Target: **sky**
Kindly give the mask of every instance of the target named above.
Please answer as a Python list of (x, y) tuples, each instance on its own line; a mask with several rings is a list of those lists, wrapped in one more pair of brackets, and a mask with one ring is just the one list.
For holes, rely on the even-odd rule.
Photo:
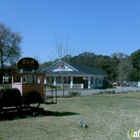
[[(8, 27), (10, 27), (12, 31), (20, 32), (23, 38), (22, 42), (20, 46), (22, 50), (22, 57), (32, 57), (37, 59), (41, 63), (49, 61), (58, 57), (57, 54), (55, 42), (55, 37), (59, 37), (63, 43), (68, 39), (69, 52), (73, 56), (77, 55), (84, 52), (92, 52), (98, 55), (101, 54), (110, 56), (114, 53), (123, 53), (129, 55), (136, 51), (140, 48), (140, 0), (0, 0), (0, 23), (4, 23)], [(65, 42), (64, 45), (65, 48)]]

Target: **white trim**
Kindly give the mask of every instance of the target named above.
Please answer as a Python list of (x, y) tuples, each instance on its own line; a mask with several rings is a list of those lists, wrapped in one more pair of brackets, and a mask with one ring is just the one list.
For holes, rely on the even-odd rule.
[(90, 89), (91, 79), (91, 77), (88, 77), (88, 89)]
[(54, 80), (53, 85), (56, 85), (56, 77), (54, 75)]
[(70, 87), (71, 88), (73, 88), (73, 77), (71, 75)]

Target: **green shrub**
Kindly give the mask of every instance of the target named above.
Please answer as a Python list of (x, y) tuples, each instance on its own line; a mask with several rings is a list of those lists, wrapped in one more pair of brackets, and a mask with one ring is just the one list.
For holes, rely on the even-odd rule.
[(95, 93), (92, 94), (94, 95), (99, 95), (101, 93), (97, 92)]
[(105, 94), (109, 94), (109, 92), (108, 91), (104, 91)]
[(102, 95), (103, 93), (101, 90), (98, 94)]
[(113, 90), (112, 89), (112, 94), (113, 94), (117, 93)]
[(69, 92), (69, 96), (80, 96), (82, 94), (79, 92)]
[(140, 90), (136, 90), (135, 92), (140, 92)]
[(97, 93), (93, 93), (93, 95), (97, 95), (110, 94), (114, 94), (118, 93), (114, 91), (116, 90), (111, 90), (113, 91), (101, 91)]

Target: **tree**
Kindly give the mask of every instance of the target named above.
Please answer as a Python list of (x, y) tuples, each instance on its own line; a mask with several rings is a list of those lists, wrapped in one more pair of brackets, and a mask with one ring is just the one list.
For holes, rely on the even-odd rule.
[(48, 62), (41, 63), (39, 66), (39, 71), (43, 71), (46, 67), (48, 67), (52, 64), (54, 63), (52, 61), (48, 61)]
[(131, 68), (131, 70), (128, 76), (128, 80), (131, 81), (138, 81), (138, 77), (139, 75), (136, 69), (132, 66), (131, 66), (130, 70)]
[(69, 42), (69, 37), (63, 36), (56, 36), (55, 34), (54, 39), (54, 51), (53, 53), (56, 59), (57, 62), (59, 60), (60, 65), (59, 66), (60, 70), (58, 76), (56, 77), (60, 82), (61, 80), (62, 87), (63, 97), (64, 95), (64, 83), (68, 77), (70, 75), (66, 74), (65, 63), (66, 62), (68, 63), (71, 59), (72, 55), (71, 57), (71, 53), (70, 49), (71, 49)]
[(140, 49), (136, 50), (138, 51), (133, 52), (130, 56), (132, 64), (137, 73), (137, 77), (136, 75), (137, 78), (135, 79), (140, 80)]
[(55, 35), (54, 38), (53, 43), (54, 47), (52, 48), (51, 49), (51, 58), (50, 56), (52, 62), (53, 61), (61, 60), (65, 61), (68, 60), (70, 59), (67, 59), (72, 57), (71, 54), (72, 54), (71, 47), (69, 41), (69, 37), (65, 36)]
[(88, 52), (84, 52), (80, 54), (79, 54), (76, 61), (78, 61), (75, 63), (79, 63), (87, 65), (92, 66), (93, 62), (94, 64), (94, 60), (96, 57), (97, 56), (93, 53)]
[(112, 66), (114, 67), (114, 73), (115, 79), (113, 80), (121, 80), (121, 82), (123, 77), (121, 76), (124, 75), (124, 69), (127, 69), (123, 67), (123, 66), (126, 61), (123, 60), (128, 56), (123, 53), (114, 53), (110, 56), (112, 56), (113, 64)]
[(116, 79), (115, 68), (117, 66), (113, 65), (115, 64), (115, 62), (111, 57), (107, 56), (98, 56), (95, 60), (94, 64), (96, 65), (94, 66), (104, 71), (109, 75), (109, 79), (112, 80)]
[(21, 54), (21, 50), (20, 46), (19, 46), (22, 40), (22, 38), (19, 32), (13, 32), (10, 28), (5, 26), (4, 24), (0, 23), (0, 64), (1, 68), (0, 75), (0, 83), (2, 83), (2, 78), (4, 74), (4, 64), (9, 64), (13, 63), (18, 60)]

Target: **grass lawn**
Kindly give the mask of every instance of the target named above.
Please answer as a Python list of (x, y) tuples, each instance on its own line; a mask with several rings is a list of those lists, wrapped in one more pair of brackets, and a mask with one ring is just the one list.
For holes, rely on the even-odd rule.
[[(44, 109), (48, 115), (46, 115), (39, 117), (35, 117), (20, 119), (9, 121), (10, 120), (0, 122), (0, 140), (128, 140), (127, 135), (128, 128), (129, 129), (135, 128), (133, 129), (137, 131), (140, 129), (140, 93), (127, 93), (123, 94), (108, 94), (88, 96), (84, 97), (64, 98), (58, 98), (58, 104), (48, 105), (41, 105)], [(78, 123), (80, 119), (84, 120), (88, 126), (88, 128), (81, 127)], [(140, 138), (131, 138), (134, 139), (140, 139)]]

